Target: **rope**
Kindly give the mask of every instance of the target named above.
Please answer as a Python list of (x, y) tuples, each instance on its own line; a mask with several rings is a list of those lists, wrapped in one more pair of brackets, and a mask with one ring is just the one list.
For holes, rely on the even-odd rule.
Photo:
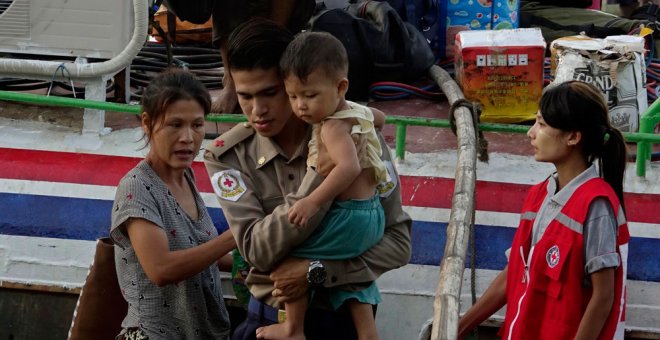
[(384, 81), (380, 82), (376, 82), (370, 85), (369, 90), (369, 96), (378, 100), (387, 100), (404, 99), (413, 96), (431, 100), (443, 100), (447, 97), (441, 92), (430, 91), (438, 88), (436, 84), (419, 87), (403, 83)]
[(462, 98), (452, 103), (449, 109), (449, 121), (452, 132), (456, 135), (456, 131), (455, 112), (457, 108), (464, 107), (471, 111), (475, 131), (477, 131), (477, 145), (478, 159), (483, 162), (487, 163), (489, 159), (488, 150), (488, 142), (485, 138), (482, 131), (478, 128), (478, 123), (480, 122), (481, 108), (479, 104), (475, 102), (472, 102), (464, 98)]
[(61, 63), (55, 70), (51, 78), (50, 84), (47, 92), (47, 96), (50, 96), (51, 91), (58, 71), (60, 71), (63, 78), (64, 77), (65, 77), (64, 71), (65, 73), (65, 70), (67, 74), (66, 76), (69, 80), (73, 94), (73, 97), (76, 98), (76, 94), (74, 85), (69, 72), (65, 65), (65, 63)]

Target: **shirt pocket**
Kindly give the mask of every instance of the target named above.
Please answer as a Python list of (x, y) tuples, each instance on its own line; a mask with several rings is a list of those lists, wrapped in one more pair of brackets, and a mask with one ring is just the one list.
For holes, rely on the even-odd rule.
[(567, 273), (565, 268), (570, 259), (573, 239), (561, 239), (537, 245), (535, 251), (538, 255), (534, 264), (537, 280), (537, 284), (533, 285), (536, 289), (555, 299), (559, 299), (561, 295)]

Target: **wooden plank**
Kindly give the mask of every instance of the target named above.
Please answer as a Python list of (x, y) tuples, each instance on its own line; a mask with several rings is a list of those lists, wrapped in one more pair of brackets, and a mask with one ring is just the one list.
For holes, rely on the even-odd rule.
[(69, 287), (50, 285), (35, 284), (16, 282), (0, 281), (0, 288), (33, 291), (49, 293), (63, 293), (75, 295), (80, 295), (81, 287)]
[(32, 289), (19, 289), (17, 285), (10, 289), (0, 288), (0, 339), (66, 339), (69, 329), (78, 297), (74, 294), (39, 291)]

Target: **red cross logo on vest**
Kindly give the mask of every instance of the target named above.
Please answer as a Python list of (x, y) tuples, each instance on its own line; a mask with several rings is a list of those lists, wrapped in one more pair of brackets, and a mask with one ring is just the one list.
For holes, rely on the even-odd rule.
[(559, 249), (557, 245), (554, 245), (547, 251), (546, 256), (546, 261), (548, 265), (550, 268), (554, 268), (559, 262), (560, 258), (560, 254)]

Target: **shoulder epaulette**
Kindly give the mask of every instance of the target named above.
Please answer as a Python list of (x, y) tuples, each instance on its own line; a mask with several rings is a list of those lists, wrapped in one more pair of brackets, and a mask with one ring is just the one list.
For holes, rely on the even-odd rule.
[(249, 123), (245, 122), (246, 123), (240, 123), (236, 125), (231, 129), (218, 137), (206, 146), (206, 150), (214, 155), (216, 159), (242, 141), (252, 136), (255, 132), (254, 128)]

